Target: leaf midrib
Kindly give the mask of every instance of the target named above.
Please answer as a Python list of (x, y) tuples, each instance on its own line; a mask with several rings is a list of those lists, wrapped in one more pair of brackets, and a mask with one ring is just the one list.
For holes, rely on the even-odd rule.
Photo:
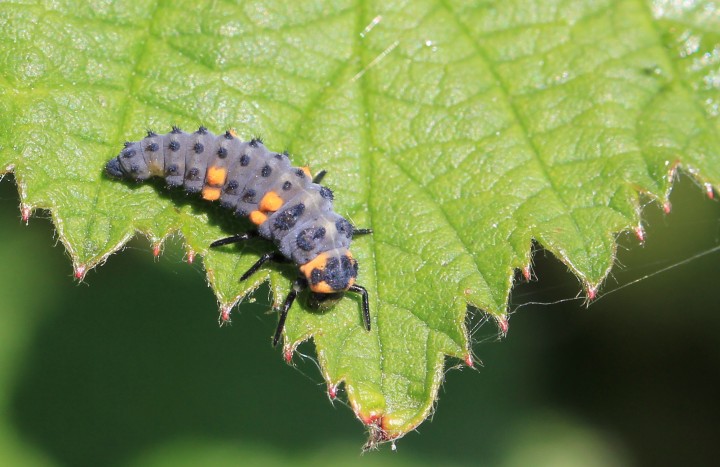
[[(360, 147), (369, 148), (373, 138), (370, 131), (369, 118), (370, 113), (369, 94), (367, 80), (362, 77), (358, 80), (360, 89), (361, 107), (364, 111), (363, 115), (365, 122), (360, 133), (361, 137)], [(365, 1), (357, 0), (356, 5), (357, 11), (356, 28), (353, 33), (355, 38), (354, 55), (361, 58), (357, 62), (360, 67), (367, 62), (366, 48), (362, 46), (362, 38), (359, 33), (364, 30), (367, 13), (365, 7)], [(360, 158), (361, 165), (366, 165), (366, 171), (368, 175), (368, 187), (365, 194), (365, 204), (368, 209), (368, 216), (369, 228), (375, 228), (375, 222), (373, 221), (374, 211), (370, 201), (374, 186), (374, 173), (373, 154), (369, 154), (368, 157)], [(385, 373), (383, 353), (383, 340), (381, 336), (384, 327), (380, 325), (379, 315), (375, 316), (378, 351), (380, 356), (379, 361), (380, 380), (379, 387), (385, 399)], [(376, 304), (381, 303), (378, 273), (378, 259), (377, 245), (373, 235), (369, 235), (370, 251), (372, 256), (374, 289), (377, 293)], [(381, 308), (377, 305), (376, 309)], [(363, 164), (366, 159), (367, 163)]]

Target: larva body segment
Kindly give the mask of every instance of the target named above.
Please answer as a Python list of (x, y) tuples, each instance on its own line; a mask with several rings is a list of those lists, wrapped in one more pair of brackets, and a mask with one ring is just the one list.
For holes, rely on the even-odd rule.
[[(207, 201), (216, 201), (239, 216), (248, 217), (257, 227), (257, 233), (275, 244), (282, 255), (296, 264), (311, 290), (319, 294), (333, 294), (351, 289), (363, 289), (355, 284), (358, 266), (349, 249), (354, 230), (352, 225), (333, 210), (333, 195), (329, 189), (313, 182), (306, 168), (292, 167), (287, 155), (269, 151), (260, 140), (242, 141), (230, 132), (220, 135), (215, 135), (203, 127), (193, 133), (187, 133), (175, 127), (170, 133), (159, 135), (151, 132), (141, 141), (127, 143), (118, 156), (107, 163), (105, 172), (110, 176), (139, 182), (155, 176), (163, 177), (171, 188), (181, 186), (189, 193), (199, 193)], [(369, 328), (369, 317), (365, 324)]]

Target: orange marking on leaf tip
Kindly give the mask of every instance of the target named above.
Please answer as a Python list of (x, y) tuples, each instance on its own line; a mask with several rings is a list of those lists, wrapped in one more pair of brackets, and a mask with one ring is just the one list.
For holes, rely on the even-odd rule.
[(188, 264), (193, 264), (195, 258), (195, 254), (196, 254), (193, 250), (189, 250), (187, 253), (187, 255), (186, 260)]
[(586, 290), (587, 292), (587, 299), (589, 302), (595, 300), (597, 297), (597, 290), (598, 290), (596, 286), (588, 286)]
[(671, 202), (667, 201), (663, 204), (663, 211), (666, 215), (670, 213), (672, 208)]
[(637, 238), (640, 243), (644, 243), (645, 241), (645, 233), (643, 228), (642, 225), (638, 225), (634, 230)]
[(28, 223), (31, 212), (31, 210), (30, 206), (25, 205), (21, 205), (21, 218), (23, 222)]
[(328, 396), (329, 396), (331, 400), (335, 400), (337, 396), (337, 385), (328, 385)]
[(357, 414), (360, 419), (368, 426), (370, 437), (367, 443), (363, 447), (363, 451), (374, 449), (378, 444), (389, 441), (398, 437), (400, 433), (389, 434), (388, 430), (389, 426), (393, 424), (391, 419), (389, 420), (381, 415), (372, 413), (367, 416), (361, 414)]
[(707, 197), (712, 200), (713, 198), (714, 200), (714, 191), (713, 187), (710, 183), (706, 183), (704, 184), (705, 188)]
[(382, 415), (377, 413), (373, 411), (368, 414), (356, 413), (362, 422), (366, 425), (374, 425), (379, 426), (382, 422)]
[(154, 245), (153, 246), (153, 253), (154, 257), (158, 258), (161, 252), (161, 245), (162, 244), (158, 243)]
[(287, 345), (284, 351), (284, 358), (287, 364), (291, 364), (293, 356), (294, 352), (293, 348)]
[(474, 363), (473, 358), (471, 354), (467, 354), (465, 357), (465, 362), (468, 367), (472, 368), (474, 367)]
[(86, 273), (86, 266), (84, 265), (80, 265), (75, 268), (74, 275), (74, 277), (79, 280), (83, 279)]
[(509, 327), (509, 323), (507, 317), (498, 317), (497, 320), (498, 325), (502, 334), (505, 335), (507, 334)]
[(221, 325), (224, 324), (230, 323), (231, 319), (230, 318), (232, 308), (229, 306), (222, 306), (221, 309), (220, 315), (220, 319)]
[(526, 266), (522, 268), (522, 273), (525, 280), (527, 282), (531, 281), (532, 275), (531, 277), (531, 272), (530, 265), (526, 265)]

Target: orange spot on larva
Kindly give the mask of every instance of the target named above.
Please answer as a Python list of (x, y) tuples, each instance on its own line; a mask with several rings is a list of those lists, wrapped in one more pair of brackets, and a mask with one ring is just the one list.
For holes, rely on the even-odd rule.
[(266, 212), (274, 212), (278, 210), (283, 205), (284, 201), (277, 193), (273, 191), (269, 191), (261, 200), (259, 204), (259, 210)]
[(214, 201), (220, 198), (221, 193), (221, 189), (215, 187), (205, 186), (202, 191), (202, 195), (203, 199), (210, 201)]
[(298, 267), (307, 277), (311, 273), (313, 269), (324, 269), (326, 265), (328, 257), (327, 253), (322, 253), (315, 258), (307, 263)]
[[(302, 273), (312, 285), (311, 277), (312, 271), (316, 269), (324, 270), (327, 264), (328, 256), (326, 253), (322, 253), (309, 262), (299, 266), (299, 268)], [(330, 289), (327, 283), (323, 281), (323, 282), (309, 286), (312, 291), (320, 293), (329, 293), (333, 290), (327, 291), (322, 290)]]
[(264, 223), (267, 219), (268, 216), (264, 213), (260, 211), (256, 210), (251, 212), (249, 217), (252, 223), (256, 225), (260, 225)]
[[(310, 283), (310, 288), (313, 292), (326, 294), (340, 291), (330, 286), (325, 280), (314, 284), (311, 279), (312, 272), (316, 269), (323, 270), (325, 269), (328, 259), (327, 253), (322, 253), (309, 262), (299, 266), (300, 270)], [(354, 278), (348, 281), (348, 287), (353, 285), (355, 282)], [(348, 251), (348, 257), (352, 259), (352, 257)]]
[(206, 178), (208, 185), (216, 186), (222, 186), (225, 182), (227, 174), (227, 169), (223, 167), (212, 166), (208, 168)]
[(318, 293), (320, 293), (327, 294), (332, 293), (337, 291), (331, 287), (326, 281), (322, 281), (314, 284), (310, 284), (310, 288), (313, 292)]
[(310, 179), (312, 176), (309, 166), (304, 166), (300, 168)]

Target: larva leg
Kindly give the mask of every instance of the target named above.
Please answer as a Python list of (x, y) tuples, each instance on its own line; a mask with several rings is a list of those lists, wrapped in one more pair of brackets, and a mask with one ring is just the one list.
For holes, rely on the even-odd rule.
[(367, 331), (371, 330), (369, 303), (368, 293), (366, 289), (359, 285), (353, 285), (347, 290), (357, 293), (361, 294), (363, 314), (364, 323)]
[(357, 229), (359, 228), (353, 228), (353, 237), (357, 235), (361, 235), (372, 234), (373, 232), (373, 230), (369, 228), (363, 228)]
[(324, 178), (327, 173), (327, 171), (326, 170), (322, 170), (319, 172), (313, 177), (312, 182), (317, 184), (321, 183), (322, 179)]
[(232, 236), (220, 239), (211, 243), (209, 247), (216, 247), (229, 244), (241, 242), (258, 236), (257, 230), (253, 230), (240, 234), (236, 234)]
[(289, 309), (290, 309), (298, 294), (308, 286), (307, 281), (303, 278), (298, 278), (293, 284), (292, 288), (286, 298), (280, 313), (278, 325), (273, 340), (273, 346), (276, 346), (282, 334)]
[(244, 281), (256, 272), (261, 268), (263, 264), (269, 261), (280, 262), (286, 262), (290, 261), (279, 252), (269, 252), (262, 255), (256, 263), (247, 271), (241, 276), (240, 281)]

